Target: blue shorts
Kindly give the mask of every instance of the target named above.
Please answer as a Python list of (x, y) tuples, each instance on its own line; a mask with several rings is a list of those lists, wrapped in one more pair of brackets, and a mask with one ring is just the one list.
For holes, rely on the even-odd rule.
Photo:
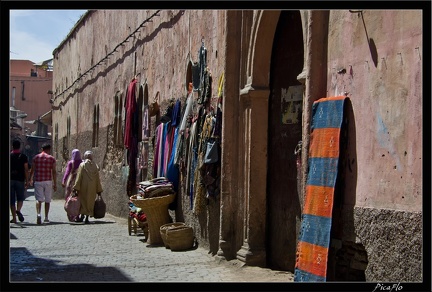
[(23, 202), (25, 199), (25, 183), (21, 181), (11, 180), (10, 181), (10, 205), (13, 206), (17, 201), (19, 202)]

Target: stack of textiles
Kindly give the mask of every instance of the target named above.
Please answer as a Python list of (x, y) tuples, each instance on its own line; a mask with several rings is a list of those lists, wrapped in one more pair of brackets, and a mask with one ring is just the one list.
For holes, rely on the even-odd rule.
[(139, 221), (141, 222), (145, 222), (147, 220), (147, 216), (146, 215), (142, 210), (141, 208), (135, 206), (132, 201), (129, 201), (129, 215), (131, 218), (135, 218)]
[(175, 193), (174, 189), (173, 188), (173, 183), (168, 180), (164, 177), (158, 177), (151, 180), (140, 182), (137, 185), (138, 192), (137, 197), (137, 199), (158, 197), (167, 195)]

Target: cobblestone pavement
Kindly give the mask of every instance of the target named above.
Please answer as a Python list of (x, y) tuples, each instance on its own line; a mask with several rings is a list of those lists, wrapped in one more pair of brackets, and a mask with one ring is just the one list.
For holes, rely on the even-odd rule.
[(64, 200), (55, 200), (51, 203), (50, 216), (50, 223), (36, 224), (35, 200), (33, 195), (26, 199), (22, 210), (25, 220), (16, 224), (10, 224), (10, 283), (35, 282), (190, 282), (272, 282), (286, 283), (293, 281), (293, 273), (278, 271), (263, 268), (244, 266), (239, 260), (226, 261), (217, 259), (201, 246), (187, 251), (172, 251), (163, 247), (151, 247), (145, 242), (143, 233), (133, 233), (129, 236), (127, 219), (115, 217), (108, 214), (102, 219), (90, 218), (90, 224), (68, 222), (63, 206)]

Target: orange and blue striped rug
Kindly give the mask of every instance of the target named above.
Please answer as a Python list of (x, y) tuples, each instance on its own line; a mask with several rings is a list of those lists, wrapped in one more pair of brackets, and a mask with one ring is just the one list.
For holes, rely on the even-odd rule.
[(297, 255), (294, 277), (294, 282), (325, 282), (326, 278), (328, 254), (330, 239), (334, 193), (338, 171), (340, 132), (343, 120), (345, 96), (337, 96), (335, 97), (321, 98), (313, 103), (312, 110), (311, 135), (310, 142), (308, 163), (309, 167), (306, 185), (306, 191), (301, 223), (301, 227), (297, 249)]

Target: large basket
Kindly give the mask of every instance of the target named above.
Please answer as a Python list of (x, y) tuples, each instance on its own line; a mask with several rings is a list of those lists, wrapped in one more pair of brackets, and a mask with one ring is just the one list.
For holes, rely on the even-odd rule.
[(167, 239), (166, 233), (168, 229), (169, 229), (181, 226), (186, 226), (185, 223), (181, 222), (173, 222), (175, 223), (170, 223), (162, 225), (160, 228), (160, 233), (164, 244), (167, 249), (169, 249), (170, 248), (169, 243)]
[(168, 228), (166, 231), (166, 235), (169, 246), (172, 251), (178, 251), (187, 250), (192, 248), (194, 243), (194, 236), (192, 227), (188, 226), (177, 226), (179, 227)]
[(169, 223), (169, 218), (168, 205), (175, 199), (175, 194), (169, 194), (169, 195), (157, 197), (150, 198), (138, 199), (136, 195), (131, 196), (130, 199), (135, 206), (142, 208), (147, 217), (149, 232), (149, 237), (147, 241), (150, 245), (163, 245), (163, 241), (160, 232), (160, 227), (165, 224)]

